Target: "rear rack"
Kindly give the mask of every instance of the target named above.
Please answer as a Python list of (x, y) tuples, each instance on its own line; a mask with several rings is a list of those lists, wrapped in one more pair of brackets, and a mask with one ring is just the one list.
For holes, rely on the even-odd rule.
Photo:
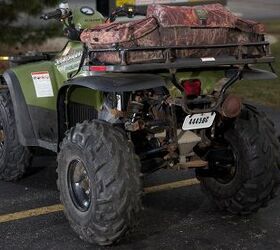
[[(274, 62), (275, 58), (269, 55), (269, 42), (264, 41), (262, 42), (258, 42), (242, 44), (224, 44), (206, 45), (184, 46), (172, 46), (166, 47), (162, 46), (125, 48), (121, 48), (116, 45), (115, 48), (101, 49), (96, 49), (90, 50), (90, 53), (95, 53), (118, 52), (122, 63), (115, 65), (106, 65), (106, 71), (113, 72), (125, 72), (148, 71), (166, 69), (187, 69), (215, 67), (219, 66), (232, 65), (242, 65), (264, 63), (270, 63)], [(181, 58), (179, 59), (172, 56), (176, 50), (184, 50), (199, 49), (203, 50), (208, 49), (216, 49), (219, 48), (238, 48), (240, 52), (238, 56), (223, 56), (213, 57), (211, 56), (203, 58)], [(129, 52), (136, 52), (139, 51), (163, 51), (164, 59), (160, 62), (151, 63), (151, 62), (135, 64), (127, 64), (127, 56)], [(242, 47), (254, 47), (261, 47), (265, 56), (259, 57), (245, 57), (242, 54)]]
[(123, 65), (125, 66), (119, 65), (106, 65), (103, 71), (110, 72), (130, 72), (149, 71), (167, 69), (165, 70), (174, 69), (186, 69), (205, 68), (223, 66), (230, 65), (244, 65), (251, 64), (266, 63), (270, 64), (270, 63), (274, 62), (275, 58), (266, 56), (261, 58), (239, 59), (234, 58), (236, 57), (220, 57), (212, 58), (216, 61), (202, 61), (203, 58), (178, 59), (174, 62), (166, 63), (157, 63), (139, 64)]

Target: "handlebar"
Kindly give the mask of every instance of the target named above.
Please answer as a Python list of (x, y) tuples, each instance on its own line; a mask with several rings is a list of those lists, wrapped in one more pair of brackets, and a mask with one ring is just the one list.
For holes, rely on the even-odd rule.
[(62, 17), (62, 13), (61, 9), (57, 9), (57, 10), (47, 13), (43, 14), (41, 17), (41, 19), (47, 20), (52, 19), (60, 19)]
[(109, 22), (114, 22), (119, 15), (122, 14), (126, 15), (127, 17), (132, 18), (137, 14), (135, 11), (135, 9), (130, 7), (129, 8), (125, 7), (120, 7), (114, 10), (106, 21), (106, 22), (111, 21)]
[(57, 20), (68, 17), (71, 13), (69, 9), (59, 8), (61, 9), (56, 9), (56, 10), (42, 15), (41, 18), (41, 19), (46, 20), (53, 19), (57, 19)]

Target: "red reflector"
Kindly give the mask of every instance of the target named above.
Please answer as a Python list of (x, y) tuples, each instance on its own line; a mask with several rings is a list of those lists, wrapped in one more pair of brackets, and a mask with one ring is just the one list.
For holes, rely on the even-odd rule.
[(107, 67), (105, 66), (90, 66), (89, 69), (89, 71), (99, 72), (103, 72), (107, 71)]
[(189, 80), (183, 81), (183, 85), (185, 93), (188, 96), (200, 96), (201, 92), (201, 84), (200, 80), (196, 79), (194, 80)]

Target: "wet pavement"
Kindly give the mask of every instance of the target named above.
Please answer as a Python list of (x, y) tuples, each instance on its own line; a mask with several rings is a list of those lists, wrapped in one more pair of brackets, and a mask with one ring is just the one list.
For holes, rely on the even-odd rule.
[[(215, 206), (200, 190), (199, 184), (191, 186), (144, 195), (143, 203), (144, 209), (139, 226), (130, 238), (111, 248), (120, 250), (141, 249), (248, 249), (280, 249), (280, 198), (276, 198), (268, 207), (261, 210), (256, 214), (246, 217), (239, 217), (218, 211)], [(0, 249), (106, 249), (82, 242), (71, 230), (62, 211), (46, 215), (21, 219), (16, 221), (0, 223)], [(24, 179), (17, 183), (10, 183), (0, 182), (0, 215), (12, 213), (52, 205), (59, 203), (59, 196), (55, 182), (56, 176), (54, 168), (33, 168)], [(145, 186), (152, 186), (175, 181), (193, 178), (195, 174), (191, 171), (178, 172), (169, 170), (161, 170), (145, 178)], [(280, 130), (280, 111), (276, 109), (262, 108), (277, 124), (278, 133)]]
[[(279, 199), (275, 200), (268, 208), (261, 210), (258, 214), (248, 217), (238, 217), (218, 212), (215, 207), (200, 191), (198, 185), (193, 187), (185, 188), (148, 195), (145, 197), (143, 202), (145, 209), (142, 214), (141, 222), (136, 232), (127, 241), (123, 241), (120, 245), (110, 248), (114, 249), (216, 249), (280, 249), (280, 244), (279, 234), (280, 230), (280, 217), (279, 213), (280, 205)], [(103, 248), (87, 244), (79, 240), (69, 227), (67, 222), (62, 212), (39, 217), (34, 217), (9, 223), (2, 223), (0, 226), (0, 249), (102, 249)], [(50, 201), (56, 202), (58, 194), (52, 197), (53, 188), (41, 190), (34, 187), (26, 191), (24, 197), (30, 199), (24, 199), (26, 208), (50, 203)], [(16, 211), (18, 203), (22, 205), (22, 201), (17, 201), (10, 207), (10, 211)], [(14, 194), (10, 192), (10, 203), (13, 200)], [(51, 193), (48, 197), (44, 197), (47, 193)], [(32, 198), (34, 194), (35, 202)], [(43, 194), (38, 196), (38, 192)], [(1, 183), (1, 191), (3, 184)]]

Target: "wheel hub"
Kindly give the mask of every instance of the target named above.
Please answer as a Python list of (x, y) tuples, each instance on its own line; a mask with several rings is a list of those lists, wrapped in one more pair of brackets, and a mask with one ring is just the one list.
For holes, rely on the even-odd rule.
[(87, 212), (90, 207), (91, 203), (91, 182), (86, 169), (83, 163), (79, 160), (75, 160), (70, 163), (68, 170), (68, 187), (70, 194), (72, 200), (77, 209), (78, 209), (83, 212)]
[(235, 153), (232, 148), (228, 145), (227, 147), (216, 151), (213, 155), (211, 161), (211, 166), (214, 173), (215, 179), (219, 182), (223, 184), (226, 184), (232, 181), (236, 173), (237, 167), (237, 158)]
[(207, 153), (206, 156), (209, 165), (208, 169), (197, 169), (197, 172), (199, 176), (204, 177), (210, 177), (216, 179), (219, 183), (223, 184), (227, 184), (231, 182), (235, 177), (238, 166), (237, 154), (236, 153), (230, 145), (226, 145), (210, 149)]

